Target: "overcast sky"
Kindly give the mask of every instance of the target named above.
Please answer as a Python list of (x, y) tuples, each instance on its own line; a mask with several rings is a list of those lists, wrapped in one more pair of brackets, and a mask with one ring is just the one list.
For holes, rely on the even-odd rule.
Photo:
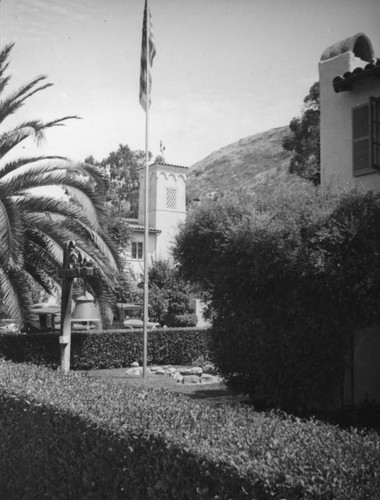
[[(157, 156), (161, 139), (165, 146), (165, 161), (189, 167), (215, 150), (247, 136), (278, 126), (288, 125), (291, 118), (300, 114), (302, 102), (310, 87), (318, 78), (318, 60), (327, 46), (359, 32), (367, 34), (372, 42), (376, 56), (380, 58), (380, 0), (150, 0), (157, 54), (153, 66), (152, 103), (150, 117), (150, 150)], [(54, 86), (33, 97), (4, 127), (32, 118), (50, 119), (74, 113), (83, 118), (48, 132), (46, 142), (39, 147), (41, 153), (58, 154), (81, 160), (91, 154), (99, 161), (125, 143), (133, 150), (145, 148), (145, 115), (139, 103), (139, 76), (142, 20), (144, 0), (0, 0), (0, 41), (2, 46), (11, 41), (15, 42), (10, 69), (12, 76), (9, 91), (39, 75), (46, 74)], [(26, 142), (21, 153), (35, 153), (34, 144)]]

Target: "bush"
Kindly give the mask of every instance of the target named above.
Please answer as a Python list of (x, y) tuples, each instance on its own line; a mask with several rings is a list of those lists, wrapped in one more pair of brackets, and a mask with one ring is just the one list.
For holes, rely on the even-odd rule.
[(0, 491), (7, 500), (23, 498), (70, 498), (158, 500), (199, 499), (239, 500), (248, 498), (325, 499), (347, 500), (374, 499), (380, 497), (380, 437), (375, 434), (363, 435), (354, 430), (349, 432), (315, 421), (304, 421), (281, 414), (256, 412), (245, 406), (211, 407), (195, 403), (183, 396), (161, 391), (137, 389), (73, 373), (66, 375), (39, 367), (0, 361)]
[[(71, 369), (78, 370), (125, 367), (136, 361), (142, 362), (143, 340), (143, 330), (109, 330), (99, 333), (76, 332), (72, 335), (71, 352)], [(155, 364), (191, 364), (192, 360), (201, 355), (212, 358), (212, 347), (211, 334), (207, 329), (183, 328), (165, 328), (148, 330), (148, 362)], [(45, 365), (53, 368), (59, 366), (60, 361), (59, 346), (59, 334), (43, 334), (17, 335), (0, 335), (0, 356), (18, 362), (29, 362)]]
[(348, 339), (355, 328), (361, 328), (380, 322), (380, 310), (377, 305), (380, 288), (380, 195), (349, 190), (338, 194), (322, 192), (310, 187), (303, 189), (268, 192), (243, 205), (239, 200), (228, 200), (199, 208), (189, 217), (179, 234), (175, 254), (187, 279), (193, 277), (206, 288), (214, 322), (217, 366), (230, 384), (250, 394), (254, 402), (293, 411), (304, 411), (306, 407), (328, 408), (340, 405), (346, 359)]
[(172, 321), (172, 326), (177, 327), (195, 327), (197, 323), (197, 318), (196, 314), (192, 314), (188, 313), (189, 314), (182, 314), (174, 315)]
[(177, 270), (169, 260), (159, 260), (153, 262), (149, 270), (149, 316), (152, 321), (157, 321), (160, 325), (170, 327), (185, 327), (196, 326), (197, 322), (190, 319), (190, 317), (194, 312), (191, 302), (192, 293), (189, 284), (182, 279)]

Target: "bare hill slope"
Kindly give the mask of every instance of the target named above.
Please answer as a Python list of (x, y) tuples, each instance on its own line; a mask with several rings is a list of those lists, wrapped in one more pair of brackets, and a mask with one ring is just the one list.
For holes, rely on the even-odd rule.
[(214, 152), (202, 160), (190, 167), (187, 185), (188, 199), (202, 198), (211, 193), (221, 195), (241, 189), (251, 191), (259, 184), (270, 182), (276, 182), (276, 179), (284, 181), (295, 179), (293, 175), (288, 174), (288, 169), (290, 153), (282, 149), (282, 139), (290, 129), (286, 126), (273, 129), (241, 139)]

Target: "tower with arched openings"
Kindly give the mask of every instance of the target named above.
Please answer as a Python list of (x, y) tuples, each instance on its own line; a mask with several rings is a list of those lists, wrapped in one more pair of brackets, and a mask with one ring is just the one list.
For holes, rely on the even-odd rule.
[[(148, 250), (149, 260), (160, 259), (171, 259), (175, 236), (179, 226), (186, 218), (186, 181), (188, 168), (158, 161), (149, 166), (149, 246)], [(137, 220), (130, 220), (131, 236), (131, 244), (130, 261), (133, 269), (137, 274), (143, 270), (145, 209), (145, 168), (139, 169), (139, 207)]]

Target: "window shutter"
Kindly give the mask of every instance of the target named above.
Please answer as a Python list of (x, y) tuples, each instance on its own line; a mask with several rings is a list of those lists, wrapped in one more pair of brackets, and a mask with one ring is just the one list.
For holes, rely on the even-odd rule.
[(369, 172), (370, 166), (370, 116), (369, 118), (370, 109), (369, 105), (365, 104), (354, 108), (352, 112), (353, 136), (353, 176), (362, 175)]
[(370, 98), (371, 108), (371, 126), (372, 160), (372, 166), (375, 168), (380, 168), (380, 98), (372, 97)]

